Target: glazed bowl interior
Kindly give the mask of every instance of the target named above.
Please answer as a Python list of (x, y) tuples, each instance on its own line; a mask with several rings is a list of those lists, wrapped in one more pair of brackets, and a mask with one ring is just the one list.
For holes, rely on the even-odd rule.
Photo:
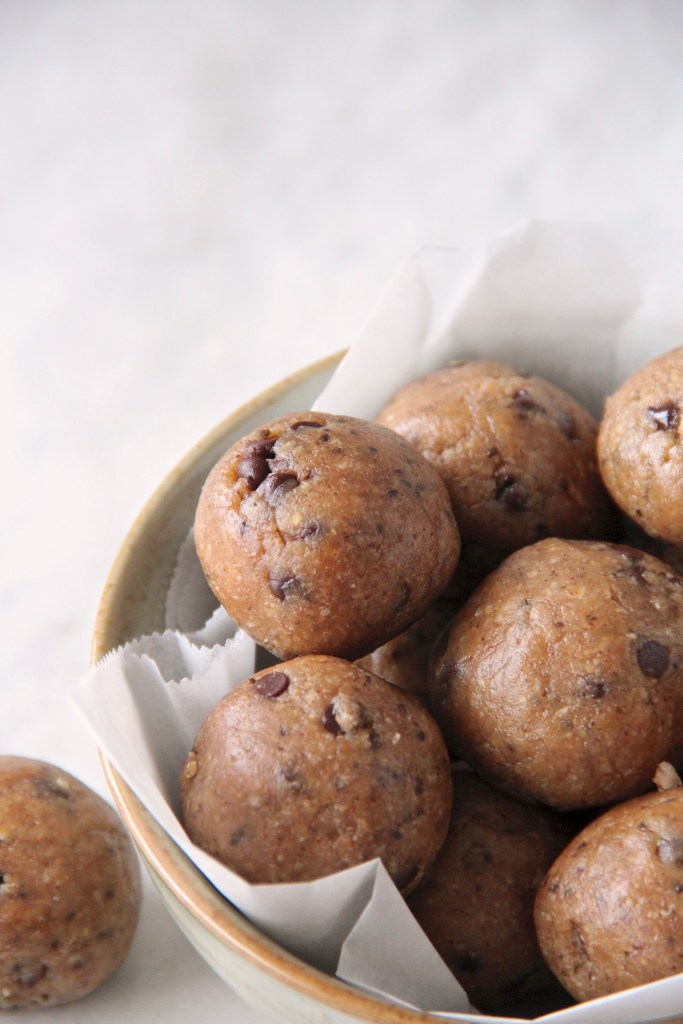
[[(283, 1021), (372, 1021), (390, 1024), (435, 1020), (431, 1017), (365, 994), (321, 972), (288, 953), (251, 925), (208, 881), (149, 814), (110, 763), (103, 759), (105, 774), (115, 802), (143, 860), (173, 917), (202, 956), (247, 1002)], [(340, 353), (308, 367), (255, 398), (223, 421), (185, 456), (151, 496), (126, 537), (106, 583), (95, 623), (92, 656), (93, 664), (111, 650), (133, 638), (164, 629), (165, 599), (179, 548), (191, 526), (200, 490), (211, 467), (233, 442), (262, 423), (290, 411), (308, 410), (342, 358)]]

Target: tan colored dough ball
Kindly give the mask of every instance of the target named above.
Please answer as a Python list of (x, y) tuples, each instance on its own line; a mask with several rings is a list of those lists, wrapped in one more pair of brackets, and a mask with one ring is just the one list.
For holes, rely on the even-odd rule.
[(47, 763), (19, 757), (1, 756), (0, 761), (0, 1010), (46, 1007), (71, 1002), (93, 991), (119, 966), (128, 951), (136, 928), (140, 895), (140, 869), (130, 841), (113, 809), (100, 797), (70, 775)]
[(611, 808), (576, 836), (552, 866), (538, 892), (535, 909), (537, 933), (545, 959), (565, 987), (579, 1000), (587, 1000), (683, 972), (683, 789), (678, 789), (657, 793), (651, 793)]
[(563, 810), (604, 805), (646, 791), (659, 761), (679, 759), (683, 684), (683, 579), (656, 558), (628, 547), (605, 543), (548, 539), (514, 553), (482, 583), (455, 618), (432, 680), (432, 708), (454, 752), (492, 782), (521, 799), (538, 801)]
[(594, 538), (604, 536), (609, 524), (609, 506), (596, 464), (595, 449), (597, 425), (590, 414), (570, 395), (542, 378), (521, 374), (511, 366), (490, 361), (471, 361), (446, 367), (402, 387), (376, 419), (400, 433), (438, 470), (447, 486), (464, 543), (474, 542), (505, 554), (547, 536)]
[(445, 837), (451, 805), (451, 782), (448, 752), (435, 722), (415, 698), (356, 666), (329, 656), (314, 655), (294, 659), (258, 673), (235, 688), (207, 715), (181, 773), (181, 804), (184, 824), (193, 841), (252, 883), (308, 881), (379, 856), (399, 888), (409, 892), (424, 876)]
[(367, 654), (415, 621), (442, 592), (455, 571), (460, 549), (459, 536), (445, 487), (436, 471), (403, 439), (387, 428), (350, 417), (309, 412), (292, 414), (263, 426), (232, 446), (210, 473), (201, 495), (195, 520), (195, 541), (204, 572), (213, 591), (238, 624), (281, 659), (315, 652), (353, 658)]
[(454, 772), (454, 800), (448, 835), (435, 863), (420, 888), (410, 896), (407, 903), (430, 940), (465, 989), (473, 1004), (484, 1013), (540, 1014), (567, 1004), (568, 998), (547, 967), (539, 949), (533, 921), (533, 909), (537, 888), (549, 867), (565, 847), (576, 830), (567, 817), (538, 806), (523, 804), (495, 789), (469, 771)]
[(605, 483), (617, 504), (648, 534), (675, 545), (683, 546), (683, 449), (680, 442), (683, 425), (683, 347), (673, 350), (653, 360), (629, 377), (606, 402), (598, 440), (599, 465)]

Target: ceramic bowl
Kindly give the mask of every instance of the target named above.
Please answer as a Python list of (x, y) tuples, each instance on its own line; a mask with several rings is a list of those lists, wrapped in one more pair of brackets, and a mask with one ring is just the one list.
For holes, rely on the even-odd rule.
[[(113, 799), (153, 880), (174, 919), (207, 963), (248, 1003), (278, 1020), (302, 1024), (346, 1024), (353, 1021), (398, 1024), (434, 1021), (434, 1017), (377, 999), (317, 970), (281, 948), (251, 925), (206, 879), (149, 814), (106, 759), (102, 762)], [(222, 422), (183, 458), (150, 498), (127, 535), (107, 581), (96, 618), (92, 656), (93, 663), (116, 646), (164, 627), (165, 597), (180, 545), (190, 527), (201, 488), (210, 468), (233, 442), (264, 422), (290, 411), (308, 409), (341, 360), (341, 353), (310, 366), (253, 399)]]

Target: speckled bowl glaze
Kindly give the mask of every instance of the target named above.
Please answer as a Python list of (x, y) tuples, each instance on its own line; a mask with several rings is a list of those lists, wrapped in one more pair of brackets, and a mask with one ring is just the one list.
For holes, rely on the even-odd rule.
[[(374, 998), (311, 967), (264, 936), (224, 899), (157, 824), (110, 764), (103, 759), (105, 773), (113, 798), (150, 874), (175, 921), (205, 960), (246, 1002), (278, 1020), (301, 1024), (347, 1024), (352, 1021), (378, 1024), (414, 1024), (436, 1020), (431, 1015), (414, 1011)], [(113, 648), (140, 635), (164, 628), (165, 597), (180, 544), (192, 524), (199, 493), (209, 470), (230, 444), (263, 422), (293, 410), (308, 409), (331, 376), (341, 358), (340, 353), (308, 367), (256, 397), (222, 422), (186, 455), (152, 495), (128, 533), (106, 583), (96, 619), (92, 653), (93, 664)]]

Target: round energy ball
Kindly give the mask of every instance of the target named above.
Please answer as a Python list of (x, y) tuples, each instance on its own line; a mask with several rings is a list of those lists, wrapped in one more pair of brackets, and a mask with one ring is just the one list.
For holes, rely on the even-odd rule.
[(524, 375), (508, 365), (489, 361), (472, 361), (448, 366), (402, 387), (376, 419), (400, 433), (438, 470), (447, 486), (464, 544), (472, 542), (507, 553), (547, 536), (594, 538), (604, 536), (609, 523), (609, 504), (596, 466), (595, 449), (597, 426), (590, 414), (570, 395), (542, 378)]
[(679, 761), (683, 696), (683, 579), (656, 558), (628, 547), (604, 543), (548, 539), (513, 554), (483, 582), (456, 617), (432, 678), (432, 708), (455, 753), (492, 782), (513, 795), (566, 810), (610, 803), (646, 791), (659, 761)]
[(553, 865), (538, 891), (535, 908), (535, 921), (540, 945), (547, 963), (568, 991), (582, 1001), (667, 977), (683, 971), (683, 789), (678, 789), (657, 793), (650, 793), (609, 809), (575, 837)]
[(312, 880), (379, 856), (399, 888), (408, 891), (418, 884), (433, 861), (445, 836), (451, 805), (450, 757), (434, 720), (415, 698), (353, 664), (328, 656), (314, 655), (301, 657), (255, 674), (226, 695), (206, 718), (181, 773), (181, 802), (184, 825), (193, 841), (252, 883)]
[(137, 923), (140, 894), (140, 872), (134, 849), (115, 812), (105, 801), (73, 777), (50, 764), (20, 757), (0, 756), (0, 1010), (46, 1007), (71, 1002), (92, 991), (119, 966), (129, 949)]
[(606, 402), (598, 440), (598, 454), (600, 469), (607, 488), (618, 505), (643, 529), (652, 536), (683, 547), (683, 450), (680, 443), (680, 432), (683, 426), (683, 346), (658, 357), (632, 375)]
[(455, 771), (453, 808), (447, 837), (434, 864), (420, 888), (410, 896), (407, 903), (428, 937), (464, 988), (476, 1008), (488, 1013), (507, 1012), (516, 1016), (533, 1010), (535, 1016), (566, 1004), (568, 999), (545, 964), (536, 937), (533, 918), (534, 898), (542, 878), (576, 831), (568, 817), (545, 808), (521, 803), (495, 789), (469, 771)]
[(445, 487), (437, 472), (403, 439), (387, 428), (350, 417), (309, 412), (292, 414), (265, 425), (233, 445), (210, 473), (201, 495), (195, 521), (195, 545), (210, 587), (237, 623), (280, 659), (308, 653), (325, 653), (354, 659), (368, 653), (402, 631), (425, 612), (451, 579), (459, 556), (459, 535)]

